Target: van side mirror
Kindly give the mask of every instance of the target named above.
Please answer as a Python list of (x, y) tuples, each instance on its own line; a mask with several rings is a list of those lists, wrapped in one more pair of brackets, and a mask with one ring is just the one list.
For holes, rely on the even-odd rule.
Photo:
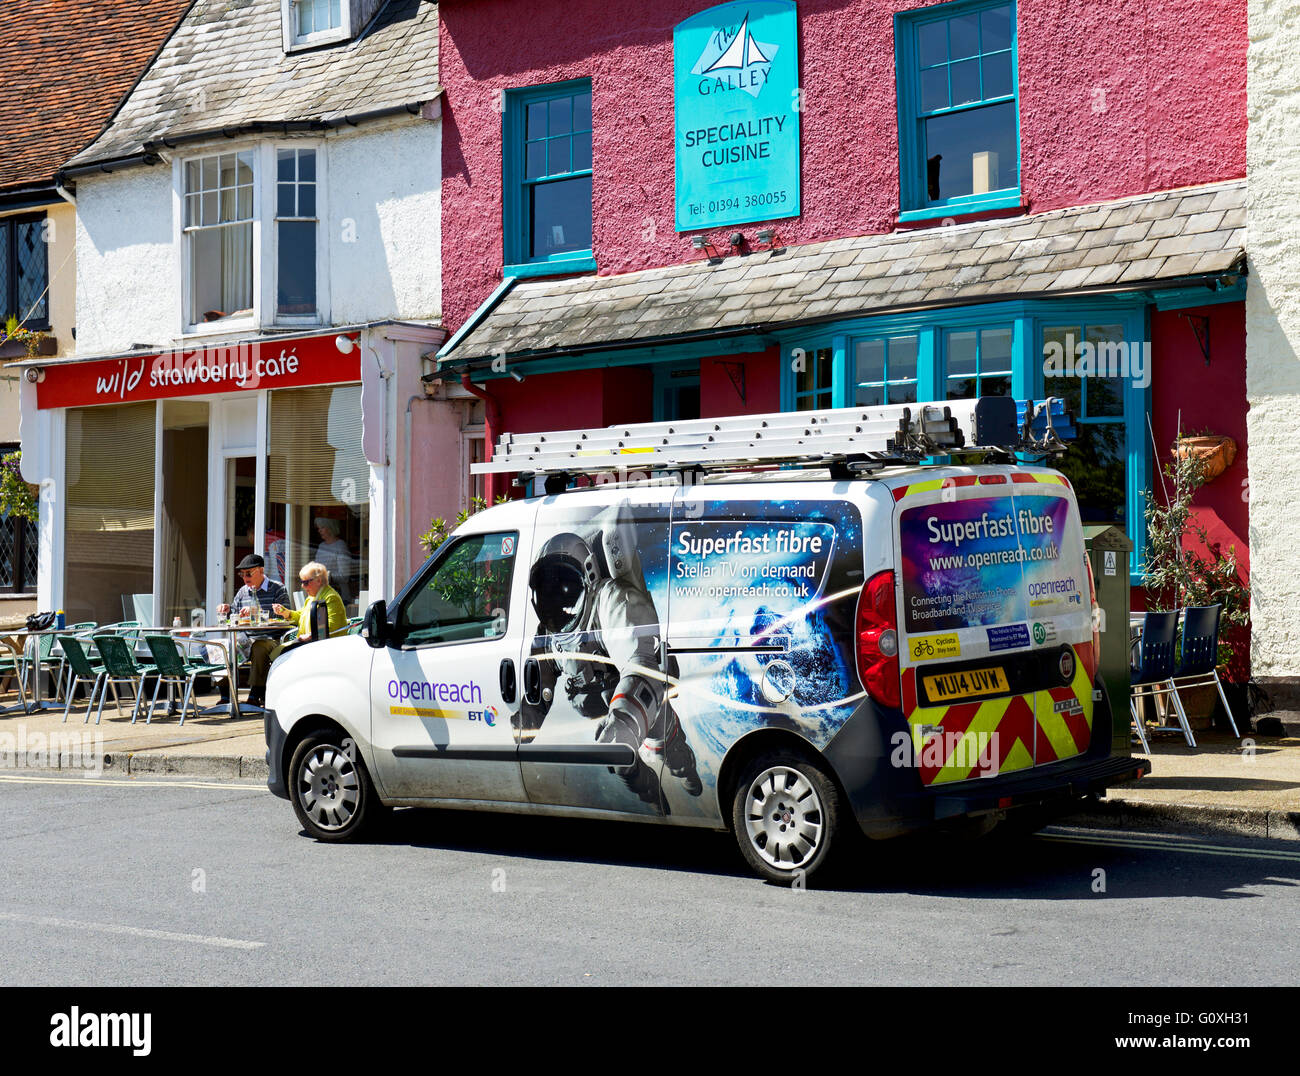
[(364, 616), (361, 632), (362, 636), (372, 648), (382, 648), (388, 644), (389, 630), (386, 603), (383, 599), (374, 602), (369, 606)]

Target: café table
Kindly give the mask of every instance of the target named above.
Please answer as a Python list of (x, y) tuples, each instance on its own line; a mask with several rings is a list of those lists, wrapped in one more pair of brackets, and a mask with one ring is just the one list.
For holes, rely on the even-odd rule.
[(228, 711), (230, 717), (238, 719), (243, 710), (250, 711), (249, 717), (266, 714), (263, 708), (247, 703), (241, 705), (238, 699), (238, 683), (237, 636), (243, 634), (251, 637), (270, 636), (278, 637), (288, 630), (297, 627), (292, 621), (273, 621), (254, 624), (235, 622), (194, 628), (172, 629), (172, 634), (180, 636), (206, 636), (214, 634), (226, 635), (229, 641), (225, 642), (203, 638), (194, 640), (207, 645), (217, 646), (225, 652), (230, 696), (228, 703), (219, 703), (198, 712), (203, 716), (211, 716)]
[[(0, 708), (0, 716), (21, 712), (28, 714), (60, 709), (58, 702), (48, 703), (43, 700), (41, 682), (42, 678), (39, 651), (39, 638), (43, 636), (68, 635), (68, 629), (56, 627), (37, 631), (22, 629), (5, 631), (0, 637), (0, 643), (9, 648), (16, 659), (21, 660), (29, 646), (34, 646), (34, 651), (29, 668), (35, 671), (30, 703), (27, 698), (25, 688), (20, 679), (20, 693), (21, 703)], [(38, 640), (34, 645), (32, 639)]]

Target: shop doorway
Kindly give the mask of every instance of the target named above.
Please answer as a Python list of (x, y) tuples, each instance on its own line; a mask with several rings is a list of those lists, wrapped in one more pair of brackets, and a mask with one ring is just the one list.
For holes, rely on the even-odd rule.
[(161, 606), (158, 617), (150, 618), (162, 625), (171, 625), (178, 616), (183, 624), (191, 625), (200, 619), (205, 602), (207, 549), (209, 406), (205, 401), (168, 400), (163, 403), (161, 447), (161, 470), (162, 492), (158, 532)]
[(243, 583), (237, 579), (236, 567), (244, 557), (257, 551), (255, 534), (257, 494), (256, 458), (252, 456), (226, 458), (226, 510), (222, 596), (228, 602)]

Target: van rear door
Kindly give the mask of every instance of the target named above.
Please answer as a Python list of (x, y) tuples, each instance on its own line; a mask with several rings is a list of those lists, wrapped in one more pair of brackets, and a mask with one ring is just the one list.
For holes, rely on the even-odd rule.
[(900, 567), (902, 696), (922, 783), (936, 785), (1007, 773), (1066, 758), (1086, 750), (1090, 738), (1091, 694), (1090, 646), (1090, 626), (1077, 511), (1064, 478), (1050, 471), (1018, 470), (952, 476), (894, 487), (897, 544)]

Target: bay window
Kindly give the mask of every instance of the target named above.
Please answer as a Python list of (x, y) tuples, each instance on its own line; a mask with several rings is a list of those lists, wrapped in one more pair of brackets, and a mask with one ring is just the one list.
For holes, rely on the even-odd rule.
[(182, 202), (181, 237), (185, 278), (183, 316), (186, 332), (202, 331), (205, 326), (246, 329), (272, 325), (317, 325), (328, 318), (321, 305), (323, 150), (314, 144), (273, 145), (267, 144), (185, 160), (179, 167), (179, 192)]

